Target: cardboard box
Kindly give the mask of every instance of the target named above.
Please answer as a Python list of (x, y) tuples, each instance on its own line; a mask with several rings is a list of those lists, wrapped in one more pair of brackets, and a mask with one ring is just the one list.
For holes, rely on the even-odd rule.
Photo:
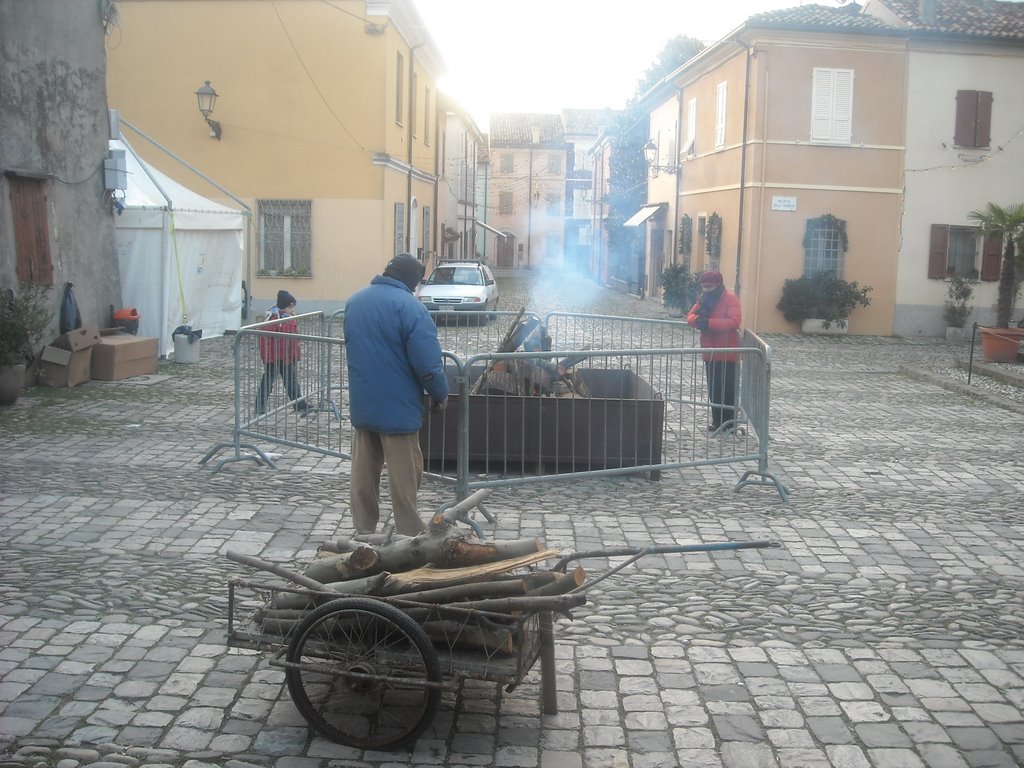
[(116, 381), (137, 376), (155, 373), (158, 368), (158, 339), (154, 337), (139, 337), (129, 334), (114, 334), (101, 336), (98, 343), (91, 348), (91, 378), (97, 380)]
[(42, 351), (39, 364), (39, 383), (44, 386), (70, 388), (89, 381), (91, 377), (91, 361), (93, 346), (73, 351), (47, 344)]
[(60, 336), (52, 342), (52, 346), (71, 351), (78, 351), (83, 350), (97, 344), (100, 340), (100, 332), (98, 326), (86, 326), (69, 332)]

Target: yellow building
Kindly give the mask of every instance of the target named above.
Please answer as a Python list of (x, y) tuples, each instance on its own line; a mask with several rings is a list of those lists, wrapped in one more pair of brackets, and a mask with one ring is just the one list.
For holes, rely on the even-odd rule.
[[(120, 0), (118, 29), (108, 36), (108, 101), (121, 114), (124, 135), (146, 160), (180, 182), (221, 203), (247, 206), (252, 213), (245, 273), (255, 311), (272, 305), (279, 289), (287, 289), (299, 299), (299, 309), (339, 309), (349, 295), (369, 282), (395, 253), (409, 251), (427, 262), (437, 249), (439, 151), (442, 144), (435, 83), (442, 60), (411, 0), (187, 0)], [(204, 118), (195, 93), (209, 87), (218, 94), (211, 113)]]

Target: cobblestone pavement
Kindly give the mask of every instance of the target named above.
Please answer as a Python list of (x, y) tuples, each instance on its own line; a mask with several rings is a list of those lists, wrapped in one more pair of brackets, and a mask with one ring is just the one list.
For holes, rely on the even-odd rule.
[[(596, 586), (573, 620), (556, 622), (558, 715), (540, 715), (538, 669), (510, 694), (476, 681), (444, 696), (439, 714), (411, 753), (361, 752), (311, 734), (265, 655), (225, 648), (227, 580), (253, 573), (223, 557), (229, 547), (284, 564), (302, 563), (326, 540), (349, 530), (346, 463), (285, 448), (277, 471), (241, 461), (215, 474), (197, 462), (209, 447), (230, 436), (232, 409), (231, 338), (204, 340), (199, 363), (162, 366), (150, 384), (93, 382), (68, 392), (36, 388), (0, 414), (5, 449), (0, 490), (0, 754), (0, 766), (266, 766), (270, 768), (378, 768), (424, 766), (816, 768), (984, 768), (1024, 764), (1024, 543), (1022, 445), (1024, 409), (984, 399), (985, 390), (942, 387), (967, 349), (934, 340), (769, 336), (773, 350), (771, 467), (792, 491), (787, 504), (768, 486), (732, 491), (742, 469), (726, 465), (666, 473), (660, 483), (626, 477), (500, 490), (487, 503), (499, 522), (484, 528), (500, 537), (542, 536), (548, 544), (577, 551), (631, 545), (775, 539), (781, 548), (650, 558)], [(529, 297), (533, 308), (664, 317), (661, 307), (575, 280), (545, 280), (501, 277), (506, 309)], [(427, 485), (422, 496), (425, 510), (450, 500), (444, 488)]]

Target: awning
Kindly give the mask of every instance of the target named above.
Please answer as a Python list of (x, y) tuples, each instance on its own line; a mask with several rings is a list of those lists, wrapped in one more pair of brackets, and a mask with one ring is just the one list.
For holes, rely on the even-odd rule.
[(641, 225), (654, 215), (665, 206), (664, 202), (659, 204), (644, 206), (625, 222), (623, 226), (632, 227), (636, 227)]
[(479, 220), (474, 219), (474, 223), (480, 226), (486, 230), (491, 232), (503, 238), (507, 239), (508, 235), (505, 233)]

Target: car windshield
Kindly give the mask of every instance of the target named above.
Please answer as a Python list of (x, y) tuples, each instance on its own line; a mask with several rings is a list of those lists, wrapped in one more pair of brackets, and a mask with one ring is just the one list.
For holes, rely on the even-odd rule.
[(479, 269), (470, 267), (438, 267), (432, 273), (427, 282), (428, 285), (473, 285), (478, 286), (484, 284)]

